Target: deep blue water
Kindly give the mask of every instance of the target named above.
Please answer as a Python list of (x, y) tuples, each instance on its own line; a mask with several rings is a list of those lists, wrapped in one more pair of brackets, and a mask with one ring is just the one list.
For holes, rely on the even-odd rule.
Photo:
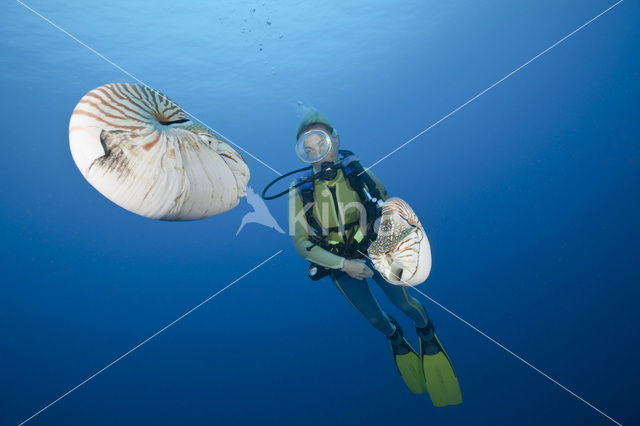
[[(0, 306), (0, 424), (18, 424), (280, 249), (278, 256), (32, 420), (32, 425), (97, 425), (260, 424), (601, 425), (614, 424), (420, 295), (459, 374), (464, 404), (434, 409), (427, 397), (409, 394), (395, 370), (386, 340), (354, 311), (328, 280), (314, 283), (306, 278), (307, 263), (294, 250), (289, 237), (253, 223), (234, 236), (242, 216), (251, 209), (245, 201), (231, 212), (196, 222), (158, 222), (132, 214), (110, 202), (83, 180), (68, 149), (68, 119), (77, 102), (89, 90), (110, 82), (135, 81), (15, 1), (5, 1), (0, 10), (1, 111), (4, 123), (0, 228), (2, 243)], [(431, 276), (420, 289), (621, 423), (640, 424), (637, 406), (640, 274), (639, 257), (640, 107), (640, 6), (627, 0), (374, 168), (391, 194), (406, 199), (422, 219), (431, 243), (434, 264)], [(30, 6), (279, 171), (301, 167), (293, 149), (299, 102), (316, 107), (330, 118), (341, 135), (342, 146), (358, 153), (365, 165), (371, 164), (614, 3), (606, 0), (573, 1), (327, 2), (96, 2), (32, 0)], [(260, 191), (276, 174), (250, 157), (251, 186)], [(280, 225), (286, 227), (286, 199), (268, 203)], [(410, 333), (412, 325), (375, 289), (383, 304)]]

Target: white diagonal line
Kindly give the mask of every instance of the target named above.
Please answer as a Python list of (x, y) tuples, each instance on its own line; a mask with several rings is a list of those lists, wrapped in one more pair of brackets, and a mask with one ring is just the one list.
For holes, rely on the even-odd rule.
[(621, 426), (623, 425), (589, 402), (536, 367), (503, 345), (455, 313), (415, 287), (411, 287), (416, 291), (448, 313), (478, 333), (520, 361), (565, 391), (617, 425)]
[[(113, 66), (140, 84), (149, 88), (151, 87), (129, 72), (111, 60), (59, 26), (20, 0), (15, 1), (32, 12), (54, 27), (59, 30), (72, 39), (89, 50), (93, 53)], [(257, 157), (252, 154), (241, 146), (237, 144), (215, 129), (205, 123), (197, 117), (183, 108), (182, 109), (185, 113), (210, 130), (221, 137), (228, 142), (260, 163), (282, 177), (282, 174)]]
[(127, 356), (157, 336), (187, 316), (217, 296), (254, 271), (264, 264), (280, 254), (284, 250), (280, 250), (241, 276), (185, 313), (128, 351), (86, 379), (56, 399), (20, 423), (19, 426), (23, 425), (55, 404), (85, 384)]
[(620, 0), (600, 13), (553, 44), (499, 80), (458, 107), (453, 110), (407, 141), (402, 144), (386, 155), (374, 163), (363, 170), (360, 174), (372, 168), (407, 145), (415, 140), (454, 114), (480, 97), (534, 61), (593, 22), (600, 17), (624, 1), (625, 0)]
[[(538, 373), (588, 406), (617, 425), (622, 426), (620, 423), (589, 402), (536, 367), (508, 348), (473, 325), (423, 292), (412, 286), (406, 285), (419, 293), (445, 311), (499, 347)], [(407, 283), (395, 274), (393, 274), (397, 279), (406, 284)], [(367, 255), (359, 250), (359, 253), (371, 260), (368, 255)]]

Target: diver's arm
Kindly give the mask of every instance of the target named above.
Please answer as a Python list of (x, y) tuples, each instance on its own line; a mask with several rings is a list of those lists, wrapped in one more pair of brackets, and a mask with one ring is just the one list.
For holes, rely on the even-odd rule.
[(289, 191), (289, 231), (292, 236), (296, 250), (301, 256), (312, 262), (325, 267), (335, 269), (343, 269), (345, 258), (334, 254), (316, 245), (310, 249), (308, 248), (314, 245), (309, 239), (309, 235), (306, 228), (306, 217), (303, 211), (302, 199), (299, 193), (295, 188)]

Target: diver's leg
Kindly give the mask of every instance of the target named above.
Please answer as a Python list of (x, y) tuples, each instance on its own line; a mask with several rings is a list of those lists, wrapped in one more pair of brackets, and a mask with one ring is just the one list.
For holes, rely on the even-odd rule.
[(389, 283), (376, 271), (374, 274), (373, 278), (382, 289), (392, 303), (413, 320), (417, 328), (423, 328), (427, 326), (429, 322), (429, 318), (423, 305), (415, 298), (410, 295), (407, 288), (404, 286), (398, 286)]
[(389, 340), (395, 364), (403, 380), (411, 392), (418, 394), (427, 392), (421, 361), (419, 357), (403, 336), (402, 331), (395, 321), (384, 313), (374, 297), (366, 280), (359, 280), (351, 278), (348, 274), (341, 272), (332, 274), (331, 278), (336, 286), (351, 303), (371, 324), (385, 335)]
[(352, 278), (347, 274), (341, 271), (334, 273), (330, 276), (335, 285), (358, 312), (377, 329), (387, 337), (393, 335), (396, 329), (388, 317), (382, 310), (374, 297), (366, 280), (360, 280)]

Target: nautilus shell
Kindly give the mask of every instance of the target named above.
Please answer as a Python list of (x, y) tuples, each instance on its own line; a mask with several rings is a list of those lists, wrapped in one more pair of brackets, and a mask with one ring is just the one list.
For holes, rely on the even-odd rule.
[(69, 136), (71, 153), (77, 166), (87, 181), (106, 197), (127, 210), (150, 218), (166, 220), (195, 220), (215, 215), (231, 209), (239, 203), (239, 199), (244, 196), (250, 173), (244, 159), (226, 143), (219, 139), (205, 128), (189, 120), (185, 112), (169, 98), (156, 90), (136, 84), (114, 83), (99, 87), (86, 94), (77, 105), (70, 119)]
[(402, 199), (393, 197), (387, 200), (382, 207), (382, 214), (377, 237), (367, 250), (375, 268), (383, 277), (387, 281), (392, 284), (410, 286), (418, 285), (426, 280), (431, 268), (431, 257), (430, 246), (425, 232), (420, 222), (411, 207)]

